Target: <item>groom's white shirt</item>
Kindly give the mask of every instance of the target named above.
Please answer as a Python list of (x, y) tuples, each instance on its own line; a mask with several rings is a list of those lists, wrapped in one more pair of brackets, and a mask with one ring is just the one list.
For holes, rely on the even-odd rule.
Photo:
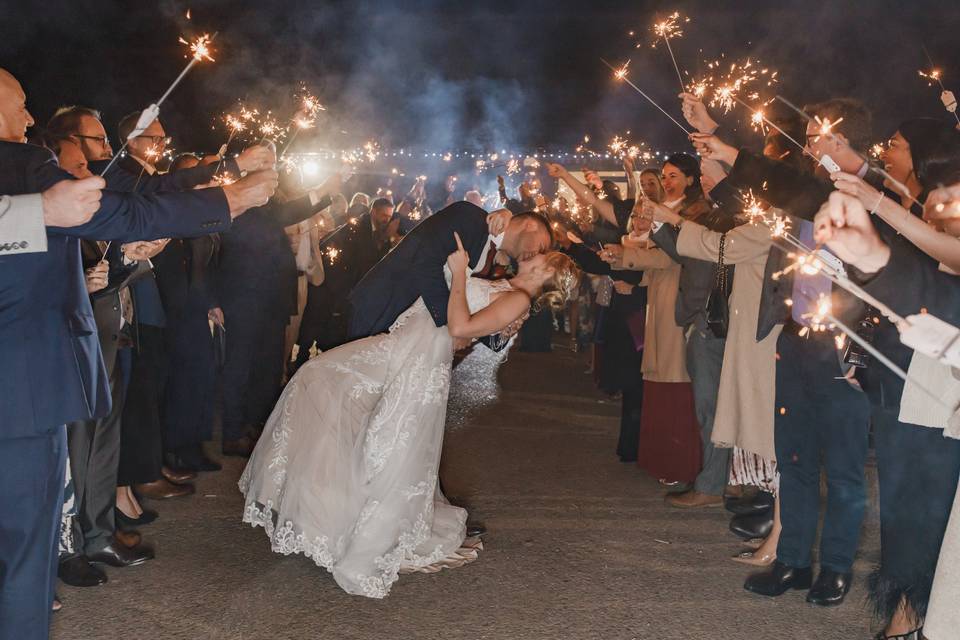
[(488, 254), (491, 241), (498, 250), (503, 242), (505, 231), (497, 236), (489, 235), (479, 259), (475, 267), (471, 271), (472, 274), (482, 270), (486, 263)]

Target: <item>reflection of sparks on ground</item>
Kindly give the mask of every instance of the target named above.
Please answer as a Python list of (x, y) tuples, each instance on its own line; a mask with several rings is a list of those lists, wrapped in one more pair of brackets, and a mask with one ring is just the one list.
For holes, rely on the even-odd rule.
[(497, 353), (481, 346), (476, 346), (461, 360), (456, 360), (453, 368), (447, 410), (447, 429), (456, 429), (467, 425), (473, 412), (495, 403), (499, 400), (500, 388), (497, 379), (497, 372), (502, 363), (506, 361), (509, 348)]

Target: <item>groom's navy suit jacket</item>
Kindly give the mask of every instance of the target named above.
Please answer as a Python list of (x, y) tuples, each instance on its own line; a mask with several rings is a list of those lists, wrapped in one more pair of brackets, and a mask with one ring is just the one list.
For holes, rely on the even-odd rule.
[[(169, 237), (193, 236), (226, 230), (232, 222), (223, 189), (213, 188), (196, 191), (153, 195), (132, 195), (103, 190), (100, 208), (88, 223), (67, 229), (47, 227), (48, 248), (47, 252), (0, 256), (0, 441), (54, 433), (57, 427), (68, 422), (98, 418), (110, 411), (110, 396), (93, 310), (87, 293), (81, 259), (80, 238), (121, 242)], [(0, 142), (0, 193), (11, 195), (42, 192), (60, 181), (74, 178), (59, 168), (50, 151), (34, 145)]]
[(458, 233), (469, 255), (471, 267), (475, 268), (489, 239), (486, 210), (462, 200), (450, 205), (420, 223), (388, 254), (369, 271), (350, 293), (351, 316), (349, 326), (349, 339), (353, 340), (387, 331), (400, 314), (421, 297), (438, 327), (446, 325), (449, 291), (443, 269), (448, 256), (456, 250), (454, 232)]

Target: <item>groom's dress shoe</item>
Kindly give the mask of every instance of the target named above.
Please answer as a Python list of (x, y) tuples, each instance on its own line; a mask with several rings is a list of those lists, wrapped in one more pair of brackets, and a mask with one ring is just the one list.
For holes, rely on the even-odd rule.
[(468, 522), (466, 526), (466, 537), (477, 537), (485, 535), (488, 532), (485, 526), (479, 523), (473, 522)]
[(841, 573), (822, 568), (815, 582), (809, 590), (806, 601), (821, 606), (835, 606), (841, 604), (849, 591), (852, 581), (852, 573)]
[(751, 574), (744, 583), (745, 590), (761, 595), (773, 597), (779, 596), (791, 589), (797, 590), (810, 588), (812, 580), (812, 571), (810, 567), (802, 568), (791, 567), (779, 561), (775, 561), (771, 567), (763, 571)]
[(774, 519), (772, 511), (753, 515), (743, 515), (735, 516), (731, 519), (729, 527), (732, 532), (743, 540), (747, 540), (759, 538), (766, 538), (772, 529)]

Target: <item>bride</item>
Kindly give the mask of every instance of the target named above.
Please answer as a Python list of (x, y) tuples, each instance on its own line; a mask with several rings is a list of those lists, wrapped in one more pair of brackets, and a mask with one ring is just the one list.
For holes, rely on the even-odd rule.
[(450, 504), (438, 489), (438, 473), (451, 371), (453, 338), (476, 338), (499, 332), (528, 312), (531, 302), (550, 298), (563, 303), (576, 293), (579, 276), (572, 259), (556, 251), (520, 262), (517, 276), (509, 280), (486, 280), (469, 277), (469, 257), (457, 235), (457, 250), (448, 257), (450, 292), (446, 327), (438, 327), (420, 298), (385, 333), (357, 340), (317, 356), (301, 368), (286, 387), (238, 484), (246, 497), (243, 521), (264, 528), (274, 553), (302, 553), (332, 573), (338, 585), (348, 593), (376, 598), (385, 597), (401, 571), (433, 571), (462, 564), (476, 558), (476, 548), (464, 547), (466, 511)]

